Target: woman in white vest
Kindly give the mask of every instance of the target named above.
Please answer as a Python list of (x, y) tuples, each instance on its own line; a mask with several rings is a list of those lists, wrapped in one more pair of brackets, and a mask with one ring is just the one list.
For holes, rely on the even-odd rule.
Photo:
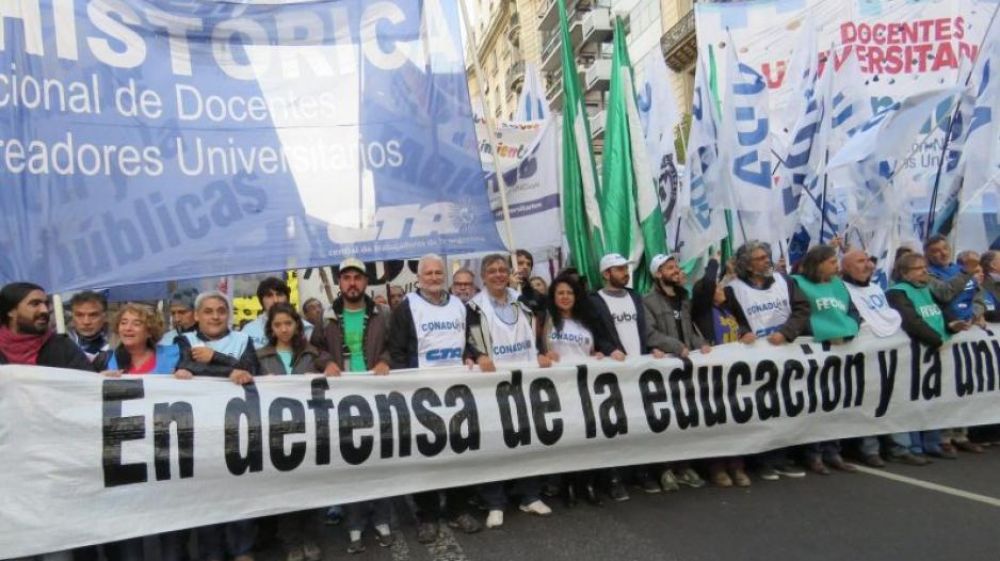
[[(485, 289), (468, 303), (471, 310), (471, 340), (479, 351), (489, 355), (498, 367), (549, 367), (552, 363), (548, 357), (538, 352), (537, 333), (534, 315), (526, 305), (518, 301), (518, 293), (508, 287), (510, 276), (510, 266), (506, 255), (492, 254), (483, 258), (481, 264), (481, 275)], [(551, 509), (540, 499), (541, 483), (537, 477), (512, 481), (513, 493), (521, 497), (520, 511), (543, 516), (551, 514)], [(491, 529), (502, 525), (507, 498), (503, 481), (482, 485), (481, 494), (489, 509), (486, 526)]]
[[(572, 364), (572, 361), (585, 361), (594, 358), (604, 358), (595, 345), (596, 335), (599, 331), (599, 322), (589, 308), (586, 294), (578, 278), (571, 274), (561, 274), (553, 280), (548, 292), (548, 312), (541, 326), (540, 349), (551, 361)], [(611, 356), (618, 361), (626, 358), (623, 352), (617, 350)]]
[[(546, 317), (541, 323), (540, 351), (545, 353), (550, 360), (561, 365), (570, 365), (605, 357), (597, 349), (595, 343), (597, 335), (600, 331), (600, 323), (589, 306), (589, 301), (577, 274), (571, 273), (562, 273), (551, 282), (548, 292)], [(604, 470), (583, 471), (561, 475), (563, 495), (567, 506), (575, 506), (579, 494), (592, 505), (599, 506), (603, 503), (596, 489), (598, 474), (609, 478), (614, 474)], [(616, 349), (611, 356), (615, 360), (623, 361), (626, 357), (622, 351)]]

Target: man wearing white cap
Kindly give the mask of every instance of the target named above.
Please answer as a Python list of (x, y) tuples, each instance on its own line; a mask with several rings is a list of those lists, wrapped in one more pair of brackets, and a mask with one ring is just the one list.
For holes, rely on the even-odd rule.
[[(639, 295), (627, 287), (630, 277), (628, 267), (629, 261), (619, 254), (607, 254), (600, 260), (600, 267), (605, 286), (590, 296), (590, 302), (603, 332), (594, 338), (598, 352), (622, 360), (622, 353), (632, 358), (651, 353), (646, 339), (648, 330), (643, 303)], [(660, 485), (653, 479), (648, 466), (637, 466), (634, 473), (639, 484), (647, 493), (660, 492)], [(608, 491), (612, 499), (618, 502), (628, 500), (629, 496), (616, 471), (611, 471)], [(664, 356), (663, 349), (653, 348), (651, 352), (657, 359)]]
[[(711, 348), (692, 325), (691, 301), (683, 284), (683, 273), (675, 256), (662, 254), (655, 255), (650, 264), (650, 272), (656, 281), (652, 290), (644, 296), (643, 301), (647, 323), (647, 341), (651, 348), (660, 349), (675, 356), (686, 357), (691, 349), (697, 349), (704, 353), (710, 352)], [(687, 461), (666, 465), (659, 477), (659, 484), (662, 489), (668, 491), (678, 490), (680, 484), (695, 488), (703, 487), (705, 482)], [(654, 482), (646, 491), (650, 492), (659, 491)]]
[(681, 357), (686, 357), (690, 349), (699, 349), (704, 353), (710, 352), (711, 348), (694, 328), (691, 313), (691, 301), (682, 282), (682, 272), (675, 256), (660, 254), (651, 259), (650, 272), (656, 281), (654, 287), (643, 299), (648, 326), (647, 339), (649, 345)]
[[(603, 328), (606, 336), (597, 338), (598, 351), (607, 356), (617, 352), (636, 357), (649, 353), (646, 338), (647, 328), (643, 305), (640, 296), (626, 286), (631, 278), (628, 269), (629, 261), (620, 254), (613, 253), (603, 256), (599, 263), (604, 282), (604, 287), (594, 292), (590, 299), (595, 312)], [(658, 351), (653, 353), (659, 357), (664, 355)]]

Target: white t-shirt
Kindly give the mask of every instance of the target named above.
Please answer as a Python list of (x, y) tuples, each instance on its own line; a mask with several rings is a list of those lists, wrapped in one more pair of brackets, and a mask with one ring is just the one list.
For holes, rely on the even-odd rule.
[(638, 326), (638, 312), (631, 297), (627, 291), (623, 291), (620, 296), (607, 293), (603, 288), (598, 293), (608, 306), (618, 335), (627, 356), (641, 356), (641, 341)]
[(587, 360), (593, 352), (594, 346), (593, 335), (588, 329), (574, 319), (564, 319), (562, 331), (558, 331), (553, 327), (547, 338), (548, 348), (558, 354), (561, 362), (581, 360)]
[(418, 293), (414, 292), (407, 295), (417, 338), (418, 363), (420, 367), (449, 366), (461, 365), (466, 338), (466, 307), (458, 297), (446, 296), (445, 302), (440, 305), (431, 303)]
[[(488, 330), (491, 341), (490, 355), (496, 364), (524, 363), (534, 361), (537, 356), (537, 351), (534, 338), (534, 331), (528, 317), (518, 305), (513, 305), (514, 315), (513, 322), (509, 323), (501, 318), (494, 307), (486, 290), (475, 296), (472, 301), (482, 309), (486, 324), (482, 327)], [(516, 302), (516, 296), (508, 293), (509, 302)]]
[(863, 323), (868, 325), (873, 333), (879, 337), (887, 337), (898, 332), (901, 326), (901, 317), (897, 310), (889, 306), (884, 292), (880, 286), (875, 283), (871, 283), (867, 286), (859, 286), (845, 281), (844, 285), (850, 294), (852, 302), (863, 320)]
[(750, 327), (756, 336), (763, 336), (774, 332), (786, 322), (791, 314), (791, 308), (787, 283), (784, 277), (780, 275), (775, 275), (771, 286), (766, 289), (758, 289), (747, 284), (742, 280), (736, 279), (730, 283), (737, 301), (742, 309)]

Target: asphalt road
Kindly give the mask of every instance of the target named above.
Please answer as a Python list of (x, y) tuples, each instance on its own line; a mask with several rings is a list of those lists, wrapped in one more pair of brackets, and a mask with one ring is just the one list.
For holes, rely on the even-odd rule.
[[(957, 461), (937, 460), (926, 468), (889, 464), (888, 468), (854, 474), (812, 475), (800, 480), (762, 481), (756, 478), (749, 489), (683, 489), (679, 492), (648, 495), (633, 487), (631, 501), (595, 507), (583, 503), (569, 510), (556, 498), (547, 500), (556, 512), (548, 518), (533, 517), (508, 508), (504, 527), (468, 535), (445, 529), (436, 544), (424, 545), (416, 542), (414, 521), (404, 500), (396, 501), (394, 518), (398, 541), (391, 549), (378, 548), (370, 531), (366, 535), (367, 552), (348, 556), (346, 530), (318, 523), (312, 529), (325, 553), (324, 559), (415, 561), (654, 560), (701, 561), (730, 560), (763, 561), (796, 560), (864, 561), (925, 560), (1000, 561), (1000, 448), (991, 448), (983, 455), (962, 454)], [(284, 551), (278, 546), (257, 553), (258, 560), (284, 561)]]

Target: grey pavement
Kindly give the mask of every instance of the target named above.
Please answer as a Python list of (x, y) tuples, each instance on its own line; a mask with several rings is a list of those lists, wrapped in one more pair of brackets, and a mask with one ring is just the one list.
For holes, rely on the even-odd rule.
[[(982, 455), (963, 454), (956, 461), (938, 460), (925, 468), (890, 464), (887, 469), (870, 471), (903, 476), (902, 482), (872, 473), (817, 475), (771, 482), (755, 479), (750, 489), (702, 488), (650, 495), (631, 487), (631, 501), (594, 507), (582, 502), (570, 510), (557, 498), (546, 499), (556, 512), (548, 518), (532, 517), (509, 507), (504, 527), (470, 535), (445, 529), (437, 543), (427, 546), (415, 541), (415, 523), (404, 501), (396, 500), (395, 513), (398, 544), (389, 550), (379, 548), (370, 532), (366, 533), (367, 552), (356, 555), (346, 555), (347, 537), (343, 527), (318, 524), (311, 531), (319, 536), (325, 560), (447, 561), (670, 560), (684, 561), (745, 560), (749, 561), (808, 560), (855, 561), (931, 560), (1000, 561), (1000, 448), (990, 448)], [(277, 546), (258, 553), (260, 561), (284, 561), (283, 551)]]

